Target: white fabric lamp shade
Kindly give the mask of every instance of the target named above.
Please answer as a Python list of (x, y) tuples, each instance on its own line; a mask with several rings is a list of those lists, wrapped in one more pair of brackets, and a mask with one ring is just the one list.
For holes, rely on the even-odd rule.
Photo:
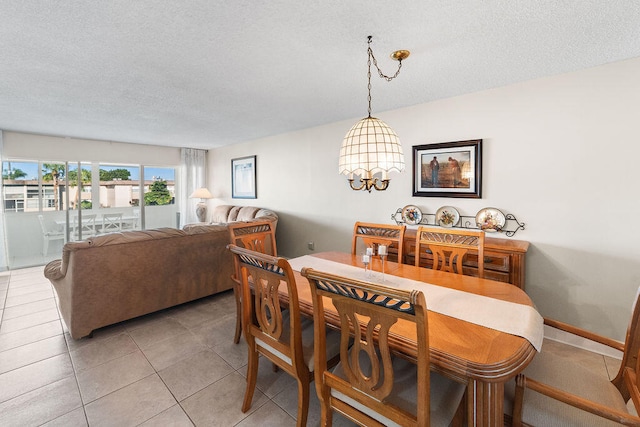
[(190, 198), (210, 199), (214, 197), (212, 195), (210, 192), (207, 188), (199, 188), (194, 191), (190, 196)]
[(345, 175), (354, 174), (362, 176), (371, 176), (378, 172), (382, 172), (384, 178), (390, 171), (402, 172), (405, 168), (404, 156), (402, 146), (395, 132), (385, 123), (377, 118), (367, 117), (356, 123), (346, 134), (341, 147), (339, 159), (339, 173)]

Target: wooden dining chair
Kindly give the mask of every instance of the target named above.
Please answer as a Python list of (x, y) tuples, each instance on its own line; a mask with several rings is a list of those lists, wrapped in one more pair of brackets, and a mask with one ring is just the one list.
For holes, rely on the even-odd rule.
[(505, 411), (513, 405), (513, 426), (532, 425), (566, 426), (570, 425), (583, 426), (617, 425), (640, 426), (640, 418), (629, 413), (626, 403), (631, 397), (636, 413), (640, 413), (640, 383), (638, 375), (640, 360), (640, 289), (635, 301), (631, 319), (624, 343), (610, 339), (559, 321), (545, 319), (545, 324), (549, 326), (619, 350), (623, 352), (622, 362), (615, 378), (611, 381), (604, 375), (595, 374), (574, 361), (542, 350), (516, 379), (505, 386)]
[(485, 233), (480, 230), (456, 229), (450, 229), (439, 227), (420, 226), (417, 231), (416, 237), (415, 260), (415, 265), (420, 267), (420, 254), (428, 249), (431, 252), (433, 259), (432, 269), (436, 270), (440, 270), (459, 274), (463, 274), (463, 262), (469, 250), (477, 250), (477, 265), (478, 277), (484, 278), (484, 251)]
[[(298, 399), (297, 426), (306, 426), (309, 402), (309, 386), (313, 378), (314, 335), (313, 320), (301, 317), (296, 283), (290, 265), (286, 259), (263, 254), (230, 244), (228, 247), (241, 267), (242, 295), (242, 323), (248, 347), (247, 385), (241, 412), (247, 412), (250, 408), (257, 380), (259, 357), (260, 353), (297, 380), (298, 386)], [(328, 340), (326, 358), (337, 361), (340, 342), (339, 334), (334, 332)], [(281, 285), (286, 286), (288, 301), (281, 301), (279, 291)]]
[(359, 222), (355, 222), (352, 240), (352, 254), (357, 254), (358, 244), (359, 240), (367, 247), (372, 247), (376, 255), (378, 245), (386, 245), (389, 247), (397, 247), (398, 257), (397, 262), (401, 263), (403, 260), (403, 244), (406, 225), (393, 225)]
[[(250, 250), (275, 256), (277, 256), (276, 240), (274, 227), (272, 221), (264, 220), (266, 221), (240, 222), (229, 223), (228, 227), (230, 234), (230, 241), (231, 243)], [(241, 281), (240, 266), (235, 260), (235, 266), (234, 273), (231, 278), (235, 284), (234, 289), (234, 294), (236, 305), (236, 326), (234, 338), (234, 343), (239, 343), (241, 332), (241, 293), (240, 289)]]
[[(337, 411), (360, 425), (372, 426), (395, 425), (410, 426), (449, 425), (455, 419), (461, 423), (464, 413), (463, 398), (466, 386), (430, 371), (430, 355), (427, 310), (424, 294), (420, 291), (408, 291), (345, 278), (303, 267), (301, 274), (309, 280), (314, 308), (315, 340), (316, 344), (315, 365), (316, 388), (321, 404), (321, 426), (332, 426), (333, 411)], [(416, 329), (417, 349), (417, 364), (399, 357), (394, 357), (390, 344), (390, 328), (401, 322), (409, 322), (409, 326)], [(326, 304), (329, 299), (337, 311), (341, 326), (340, 362), (332, 370), (327, 363), (325, 348), (325, 329)], [(352, 346), (349, 339), (355, 334)]]

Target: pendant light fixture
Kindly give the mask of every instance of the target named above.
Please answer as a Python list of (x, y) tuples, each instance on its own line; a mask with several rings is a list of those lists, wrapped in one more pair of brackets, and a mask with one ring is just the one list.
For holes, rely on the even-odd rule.
[[(379, 191), (386, 190), (389, 185), (388, 173), (392, 171), (402, 172), (405, 167), (404, 156), (401, 144), (395, 132), (384, 122), (371, 116), (371, 67), (372, 61), (380, 77), (390, 82), (399, 75), (403, 60), (411, 53), (407, 50), (399, 50), (392, 53), (390, 57), (399, 62), (398, 69), (393, 76), (385, 76), (378, 66), (371, 47), (372, 36), (368, 36), (368, 116), (357, 122), (346, 134), (341, 147), (339, 159), (339, 173), (347, 175), (350, 186), (354, 190), (366, 190), (370, 192), (374, 188)], [(381, 173), (381, 178), (373, 177), (375, 173)]]

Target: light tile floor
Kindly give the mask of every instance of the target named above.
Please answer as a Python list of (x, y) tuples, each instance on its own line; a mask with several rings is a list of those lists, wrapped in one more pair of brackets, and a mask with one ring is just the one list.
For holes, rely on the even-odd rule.
[[(242, 413), (240, 408), (244, 393), (246, 369), (246, 345), (232, 343), (235, 326), (235, 307), (232, 292), (227, 292), (95, 331), (93, 339), (72, 340), (58, 312), (55, 292), (39, 266), (0, 273), (0, 426), (136, 426), (202, 426), (294, 426), (297, 408), (296, 382), (283, 371), (273, 372), (270, 363), (261, 363), (257, 389), (250, 412)], [(565, 355), (603, 375), (614, 376), (621, 361), (546, 340), (544, 349)], [(316, 395), (312, 391), (308, 425), (319, 425), (319, 406)], [(353, 425), (340, 417), (335, 417), (335, 426)]]
[[(261, 362), (257, 388), (250, 412), (242, 413), (240, 409), (244, 394), (247, 357), (244, 341), (237, 345), (232, 342), (235, 326), (235, 303), (231, 291), (94, 331), (94, 338), (72, 339), (58, 312), (55, 293), (41, 266), (0, 273), (0, 426), (136, 426), (192, 426), (294, 426), (297, 409), (297, 383), (283, 371), (273, 372), (271, 363)], [(309, 425), (319, 425), (319, 404), (313, 389), (309, 413)], [(336, 426), (353, 425), (344, 419), (336, 417)]]

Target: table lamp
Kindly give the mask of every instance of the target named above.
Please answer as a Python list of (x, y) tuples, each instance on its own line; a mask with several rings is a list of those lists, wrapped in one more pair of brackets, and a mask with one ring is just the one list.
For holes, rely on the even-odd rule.
[(199, 198), (200, 200), (197, 205), (196, 210), (196, 214), (199, 222), (206, 222), (207, 214), (207, 210), (206, 199), (210, 199), (214, 197), (212, 195), (208, 189), (203, 187), (196, 190), (190, 195), (190, 198)]

